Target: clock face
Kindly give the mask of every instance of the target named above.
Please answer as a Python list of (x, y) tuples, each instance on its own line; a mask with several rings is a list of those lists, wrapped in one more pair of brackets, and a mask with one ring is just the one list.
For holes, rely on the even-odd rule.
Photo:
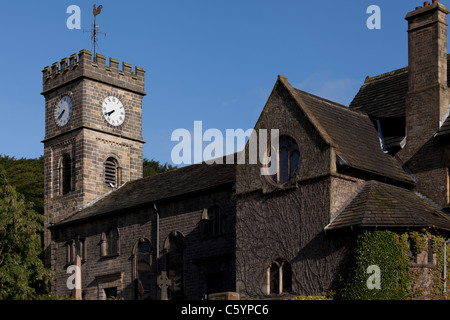
[(62, 98), (59, 102), (56, 108), (55, 117), (56, 121), (59, 126), (63, 126), (67, 124), (72, 114), (72, 101), (70, 97), (66, 95), (62, 97)]
[(104, 116), (106, 121), (110, 124), (114, 126), (120, 126), (123, 122), (125, 119), (125, 110), (123, 105), (121, 101), (116, 97), (112, 96), (109, 96), (104, 99), (102, 106), (102, 112)]

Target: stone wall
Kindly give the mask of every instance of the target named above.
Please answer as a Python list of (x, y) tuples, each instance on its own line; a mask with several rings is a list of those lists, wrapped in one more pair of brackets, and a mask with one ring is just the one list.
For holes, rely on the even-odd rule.
[[(55, 267), (56, 275), (53, 286), (57, 294), (71, 294), (66, 285), (67, 280), (70, 275), (65, 272), (70, 263), (67, 259), (67, 243), (73, 240), (77, 234), (85, 241), (86, 259), (82, 263), (82, 290), (84, 299), (104, 299), (104, 289), (110, 287), (117, 287), (119, 298), (130, 299), (135, 299), (135, 280), (136, 274), (133, 254), (136, 245), (141, 237), (150, 240), (152, 248), (151, 261), (151, 290), (150, 295), (152, 299), (159, 299), (159, 290), (156, 286), (157, 273), (165, 269), (166, 248), (169, 235), (175, 232), (184, 238), (184, 298), (191, 299), (203, 299), (207, 293), (207, 276), (211, 274), (223, 273), (223, 291), (235, 291), (235, 216), (235, 206), (231, 194), (231, 190), (224, 190), (190, 198), (158, 204), (157, 209), (160, 215), (159, 244), (160, 262), (156, 257), (157, 245), (156, 213), (152, 205), (145, 209), (130, 211), (100, 219), (68, 226), (53, 232), (53, 259), (52, 263)], [(224, 216), (223, 233), (217, 236), (206, 238), (202, 236), (201, 227), (203, 210), (215, 204), (222, 207)], [(119, 232), (119, 255), (110, 257), (101, 257), (101, 241), (102, 233), (112, 227), (117, 228)]]

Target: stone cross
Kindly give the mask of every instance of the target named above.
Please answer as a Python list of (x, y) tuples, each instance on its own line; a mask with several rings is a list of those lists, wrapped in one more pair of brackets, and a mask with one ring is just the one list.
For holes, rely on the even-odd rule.
[(166, 271), (162, 271), (160, 275), (157, 279), (157, 284), (161, 291), (161, 300), (168, 300), (168, 288), (171, 284), (171, 280), (167, 277), (167, 273)]

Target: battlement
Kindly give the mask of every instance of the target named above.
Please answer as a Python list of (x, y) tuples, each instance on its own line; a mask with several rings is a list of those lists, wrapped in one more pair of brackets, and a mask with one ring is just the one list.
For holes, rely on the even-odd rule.
[(133, 73), (130, 63), (122, 62), (122, 70), (119, 69), (119, 60), (112, 58), (109, 59), (109, 66), (106, 66), (106, 60), (105, 56), (97, 53), (94, 58), (89, 50), (83, 49), (77, 54), (72, 54), (69, 58), (65, 57), (60, 62), (56, 62), (51, 65), (46, 67), (42, 70), (43, 74), (43, 94), (55, 89), (62, 85), (80, 78), (87, 78), (105, 83), (132, 91), (140, 94), (145, 95), (144, 87), (145, 83), (145, 70), (137, 65)]

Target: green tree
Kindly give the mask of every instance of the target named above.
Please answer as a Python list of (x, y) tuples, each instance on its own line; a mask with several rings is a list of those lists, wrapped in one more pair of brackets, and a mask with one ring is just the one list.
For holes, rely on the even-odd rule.
[(36, 159), (24, 159), (26, 158), (17, 159), (14, 157), (4, 156), (0, 156), (0, 164), (5, 170), (6, 178), (11, 186), (15, 187), (16, 191), (24, 195), (26, 200), (33, 203), (33, 209), (39, 213), (44, 214), (44, 157), (42, 156)]
[(40, 257), (42, 256), (42, 246), (40, 234), (43, 229), (43, 215), (38, 213), (32, 209), (33, 204), (26, 201), (24, 196), (17, 192), (14, 187), (8, 184), (6, 177), (5, 171), (0, 165), (0, 299), (29, 299), (47, 290), (50, 277), (50, 271), (46, 269)]
[(160, 162), (153, 159), (151, 160), (146, 159), (148, 158), (144, 158), (143, 165), (143, 176), (145, 177), (154, 175), (165, 172), (171, 170), (176, 169), (176, 165), (175, 167), (171, 165), (166, 163), (163, 165), (160, 164)]

